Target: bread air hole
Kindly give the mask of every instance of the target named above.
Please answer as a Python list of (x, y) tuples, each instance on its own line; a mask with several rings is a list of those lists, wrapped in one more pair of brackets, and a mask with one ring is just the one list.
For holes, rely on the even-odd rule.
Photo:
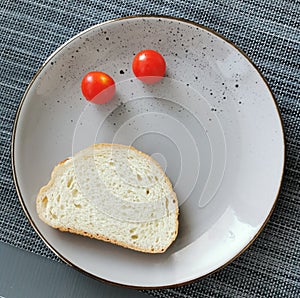
[(142, 181), (142, 177), (138, 174), (137, 175), (137, 179), (138, 181)]
[(72, 192), (72, 196), (75, 197), (77, 196), (78, 192), (77, 188), (76, 190), (75, 188)]
[(67, 183), (67, 186), (69, 189), (73, 181), (73, 177), (70, 177)]
[(156, 181), (158, 181), (158, 177), (156, 176), (154, 177)]
[(61, 202), (60, 201), (60, 195), (58, 195), (56, 199), (57, 203)]
[(148, 195), (149, 195), (150, 192), (148, 188), (146, 191), (147, 196)]
[(42, 200), (42, 207), (45, 209), (46, 208), (48, 203), (48, 199), (46, 195)]
[(77, 208), (82, 208), (82, 206), (83, 205), (79, 204), (74, 203), (74, 206)]
[(50, 210), (50, 214), (52, 218), (50, 219), (54, 218), (52, 219), (57, 219), (57, 215), (51, 211)]
[(136, 235), (132, 235), (131, 238), (131, 239), (136, 240), (134, 239), (138, 239), (138, 235), (134, 234)]

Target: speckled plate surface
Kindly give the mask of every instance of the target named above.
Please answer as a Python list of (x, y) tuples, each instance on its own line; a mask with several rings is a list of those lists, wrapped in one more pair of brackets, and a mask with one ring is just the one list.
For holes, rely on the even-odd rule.
[[(21, 102), (14, 129), (12, 153), (14, 176), (21, 203), (33, 226), (50, 248), (69, 264), (95, 277), (115, 283), (135, 287), (162, 287), (186, 283), (213, 272), (230, 262), (249, 246), (264, 226), (272, 211), (280, 188), (284, 164), (284, 136), (279, 113), (274, 99), (265, 81), (247, 57), (232, 44), (208, 29), (187, 21), (163, 17), (133, 17), (107, 22), (93, 27), (76, 36), (61, 47), (48, 59), (31, 82)], [(55, 164), (92, 143), (111, 142), (131, 145), (151, 155), (159, 161), (172, 181), (180, 203), (180, 226), (178, 238), (165, 254), (152, 255), (135, 252), (103, 242), (54, 230), (39, 220), (35, 208), (35, 198), (40, 187), (47, 183)], [(148, 48), (158, 50), (165, 58), (167, 65), (167, 76), (160, 82), (151, 86), (146, 86), (135, 78), (131, 69), (131, 62), (136, 52)], [(82, 77), (90, 70), (105, 71), (116, 80), (117, 93), (110, 103), (99, 106), (87, 103), (82, 97), (80, 87)]]

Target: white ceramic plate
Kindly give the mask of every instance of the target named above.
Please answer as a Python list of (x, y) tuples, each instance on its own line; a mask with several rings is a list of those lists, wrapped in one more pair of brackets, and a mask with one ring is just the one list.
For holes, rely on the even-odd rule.
[[(215, 271), (231, 261), (249, 246), (263, 228), (271, 213), (280, 188), (284, 165), (284, 136), (279, 113), (274, 99), (268, 85), (248, 58), (232, 44), (214, 32), (196, 24), (178, 19), (162, 17), (132, 17), (108, 22), (92, 27), (73, 38), (51, 55), (31, 82), (22, 100), (15, 123), (12, 152), (14, 176), (21, 203), (33, 226), (48, 246), (66, 262), (95, 277), (115, 283), (135, 287), (162, 287), (186, 283)], [(143, 254), (102, 242), (83, 237), (57, 231), (47, 226), (38, 218), (35, 208), (35, 198), (40, 187), (47, 183), (55, 164), (92, 143), (111, 142), (132, 145), (156, 158), (165, 169), (175, 188), (180, 204), (180, 226), (178, 238), (165, 254), (157, 255)], [(156, 49), (164, 56), (167, 64), (167, 77), (158, 84), (147, 86), (135, 79), (131, 69), (131, 63), (135, 53), (146, 48)], [(82, 97), (80, 87), (81, 80), (85, 73), (92, 70), (104, 71), (115, 79), (118, 93), (108, 105), (95, 105), (87, 103)]]

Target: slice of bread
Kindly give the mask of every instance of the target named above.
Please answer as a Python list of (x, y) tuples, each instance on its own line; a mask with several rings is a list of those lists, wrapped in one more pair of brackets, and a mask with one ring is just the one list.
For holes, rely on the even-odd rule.
[(74, 156), (61, 162), (54, 168), (49, 183), (40, 189), (36, 202), (37, 214), (47, 224), (62, 231), (66, 231), (113, 243), (124, 247), (143, 252), (152, 253), (163, 253), (176, 238), (178, 231), (178, 203), (176, 195), (169, 180), (158, 163), (149, 156), (132, 147), (115, 144), (96, 144), (81, 151)]

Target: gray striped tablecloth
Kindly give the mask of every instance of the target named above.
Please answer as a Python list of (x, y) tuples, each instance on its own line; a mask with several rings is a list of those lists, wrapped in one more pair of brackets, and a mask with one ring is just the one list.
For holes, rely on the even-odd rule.
[(283, 1), (249, 0), (202, 0), (175, 0), (171, 1), (145, 0), (138, 1), (128, 0), (112, 0), (108, 1), (92, 0), (69, 0), (65, 1), (53, 0), (1, 0), (0, 5), (0, 121), (1, 133), (0, 146), (1, 150), (0, 177), (0, 241), (58, 261), (57, 257), (49, 250), (34, 232), (20, 206), (12, 179), (10, 152), (12, 128), (18, 105), (29, 82), (42, 63), (54, 50), (71, 37), (92, 25), (111, 19), (128, 15), (149, 14), (167, 15), (185, 18), (206, 25), (228, 38), (245, 51), (262, 72), (271, 86), (279, 105), (286, 131), (287, 151), (287, 161), (282, 190), (274, 212), (265, 229), (251, 247), (236, 260), (224, 269), (206, 278), (188, 285), (172, 289), (154, 290), (146, 290), (147, 294), (158, 297), (300, 297), (300, 2), (296, 0)]

